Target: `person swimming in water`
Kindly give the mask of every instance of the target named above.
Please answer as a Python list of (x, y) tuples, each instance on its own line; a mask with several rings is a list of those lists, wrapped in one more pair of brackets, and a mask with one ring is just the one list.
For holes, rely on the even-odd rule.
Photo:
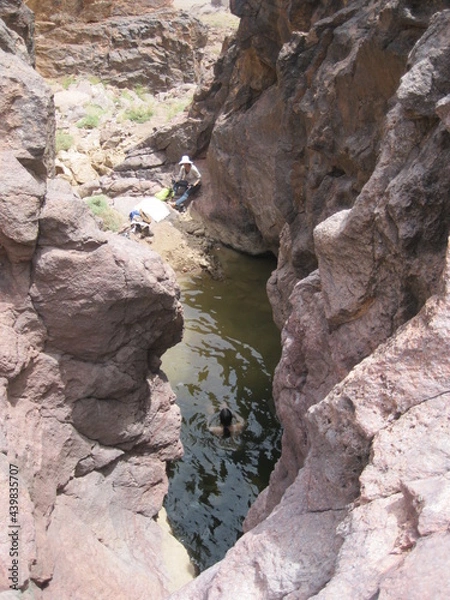
[(232, 427), (232, 423), (233, 415), (229, 409), (230, 408), (224, 408), (220, 410), (219, 419), (223, 429), (223, 437), (230, 437), (231, 433), (230, 428)]
[[(219, 416), (220, 426), (212, 427), (211, 426), (210, 431), (217, 435), (227, 438), (235, 435), (240, 433), (243, 429), (244, 423), (236, 418), (228, 407), (225, 407), (220, 410)], [(233, 424), (233, 418), (235, 422)]]

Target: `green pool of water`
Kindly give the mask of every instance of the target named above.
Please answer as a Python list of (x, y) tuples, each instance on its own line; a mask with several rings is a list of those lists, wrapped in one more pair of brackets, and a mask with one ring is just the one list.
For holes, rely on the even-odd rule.
[[(280, 355), (280, 334), (274, 324), (265, 289), (266, 282), (275, 265), (274, 258), (251, 258), (224, 248), (218, 254), (224, 269), (225, 279), (216, 282), (207, 275), (180, 281), (185, 315), (185, 331), (183, 341), (163, 356), (163, 368), (177, 397), (182, 415), (181, 437), (184, 448), (184, 458), (169, 467), (170, 486), (165, 505), (173, 531), (187, 549), (200, 571), (221, 559), (241, 534), (242, 521), (255, 498), (268, 484), (269, 476), (280, 453), (281, 429), (276, 417), (272, 397), (272, 376)], [(212, 434), (209, 427), (217, 422), (220, 408), (225, 404), (246, 423), (240, 436), (224, 439)]]

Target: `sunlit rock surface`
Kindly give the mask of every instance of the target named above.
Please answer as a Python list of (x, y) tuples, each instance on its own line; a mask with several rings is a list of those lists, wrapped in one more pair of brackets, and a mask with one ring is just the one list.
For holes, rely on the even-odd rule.
[(182, 312), (174, 273), (156, 254), (128, 240), (100, 231), (86, 204), (74, 195), (68, 183), (49, 180), (54, 152), (54, 112), (51, 92), (28, 62), (21, 60), (26, 48), (13, 33), (1, 28), (0, 63), (3, 108), (0, 129), (0, 332), (0, 472), (2, 496), (0, 520), (4, 528), (13, 523), (7, 493), (12, 468), (18, 483), (19, 573), (11, 591), (11, 539), (0, 541), (0, 596), (38, 599), (165, 598), (173, 587), (162, 556), (163, 533), (155, 521), (167, 489), (166, 462), (182, 455), (179, 438), (180, 416), (174, 395), (160, 367), (160, 355), (182, 337)]
[[(246, 532), (223, 560), (170, 598), (182, 600), (233, 599), (410, 600), (449, 597), (449, 426), (449, 190), (450, 5), (443, 0), (421, 3), (399, 0), (372, 2), (336, 0), (319, 3), (233, 0), (230, 7), (242, 20), (236, 38), (226, 43), (212, 82), (199, 89), (188, 119), (173, 130), (155, 133), (130, 156), (138, 167), (159, 151), (176, 163), (181, 145), (193, 156), (205, 154), (210, 177), (196, 209), (214, 235), (233, 246), (251, 253), (278, 252), (278, 266), (268, 286), (276, 321), (282, 330), (283, 354), (275, 375), (274, 396), (284, 431), (282, 455), (267, 489), (252, 507), (245, 523)], [(164, 461), (178, 455), (178, 412), (159, 368), (159, 355), (180, 336), (181, 318), (173, 275), (154, 255), (148, 258), (101, 233), (68, 189), (44, 183), (44, 157), (50, 154), (40, 143), (3, 146), (2, 162), (9, 175), (3, 180), (2, 251), (1, 423), (2, 481), (7, 481), (8, 460), (20, 462), (22, 487), (23, 563), (20, 582), (34, 598), (91, 597), (119, 597), (127, 581), (127, 598), (169, 595), (151, 517), (157, 512), (166, 487)], [(7, 62), (21, 40), (9, 33), (1, 47)], [(19, 203), (10, 182), (16, 173), (21, 182)], [(93, 563), (101, 563), (109, 584), (101, 583)], [(142, 301), (147, 291), (154, 300), (152, 308)], [(124, 277), (133, 260), (132, 279)], [(57, 311), (59, 293), (65, 311)], [(98, 288), (104, 270), (105, 287)], [(145, 323), (136, 319), (142, 309)]]
[(132, 88), (138, 85), (146, 87), (154, 93), (167, 90), (178, 85), (198, 82), (202, 51), (206, 43), (206, 31), (202, 24), (187, 12), (179, 13), (171, 10), (171, 2), (164, 0), (149, 0), (110, 2), (95, 0), (83, 2), (48, 0), (44, 2), (29, 2), (30, 7), (36, 12), (36, 39), (37, 69), (44, 77), (55, 78), (74, 75), (94, 76), (115, 86)]
[[(450, 142), (448, 121), (450, 13), (442, 1), (416, 7), (407, 2), (375, 3), (329, 3), (326, 14), (316, 15), (298, 3), (297, 17), (306, 34), (283, 32), (289, 39), (277, 56), (276, 81), (242, 110), (221, 115), (211, 139), (208, 160), (220, 170), (233, 172), (233, 158), (226, 148), (236, 119), (235, 135), (261, 143), (262, 127), (252, 128), (258, 105), (275, 108), (266, 98), (284, 93), (285, 107), (272, 125), (278, 132), (278, 141), (266, 135), (273, 159), (260, 164), (260, 176), (285, 220), (280, 237), (279, 265), (268, 285), (276, 319), (282, 329), (283, 354), (275, 375), (274, 389), (277, 411), (284, 428), (282, 455), (268, 486), (251, 509), (245, 524), (246, 533), (221, 562), (171, 598), (181, 599), (274, 598), (301, 599), (445, 598), (450, 594), (449, 579), (441, 576), (448, 568), (448, 512), (444, 507), (449, 495), (449, 394), (450, 366), (448, 355), (449, 296), (448, 205)], [(235, 2), (235, 6), (243, 15), (241, 33), (257, 26), (251, 21), (269, 15), (267, 3)], [(214, 188), (210, 205), (198, 209), (208, 218), (233, 188), (234, 182), (223, 192)], [(234, 202), (255, 208), (254, 219), (260, 218), (256, 200), (234, 191)], [(220, 219), (220, 237), (232, 243), (237, 239), (238, 222), (229, 234), (224, 219)], [(250, 151), (238, 158), (247, 172), (258, 162)], [(238, 55), (237, 66), (250, 49), (257, 53), (257, 39)], [(273, 31), (284, 19), (272, 20)], [(270, 60), (269, 43), (263, 53)]]

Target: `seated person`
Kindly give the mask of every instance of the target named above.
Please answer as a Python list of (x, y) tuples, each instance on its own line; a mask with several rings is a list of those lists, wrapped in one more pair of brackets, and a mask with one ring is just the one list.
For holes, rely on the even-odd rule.
[(177, 187), (181, 185), (181, 182), (186, 182), (187, 186), (186, 190), (180, 198), (171, 204), (177, 207), (181, 207), (188, 198), (199, 191), (201, 184), (201, 174), (197, 168), (187, 155), (184, 155), (180, 161), (180, 169), (177, 182), (173, 185), (176, 192)]

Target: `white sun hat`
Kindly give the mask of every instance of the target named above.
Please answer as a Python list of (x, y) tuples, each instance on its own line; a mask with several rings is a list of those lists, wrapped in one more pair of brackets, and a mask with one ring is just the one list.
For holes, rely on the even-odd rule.
[(184, 155), (181, 159), (179, 163), (180, 165), (185, 164), (193, 164), (189, 157), (190, 156)]

